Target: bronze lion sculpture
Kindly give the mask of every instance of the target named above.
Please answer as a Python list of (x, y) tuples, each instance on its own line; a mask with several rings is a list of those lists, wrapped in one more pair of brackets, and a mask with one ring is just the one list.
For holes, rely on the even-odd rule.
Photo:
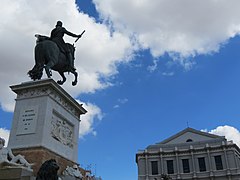
[(41, 165), (41, 166), (37, 174), (36, 180), (58, 180), (58, 177), (57, 172), (59, 169), (59, 167), (55, 159), (51, 159), (46, 161)]

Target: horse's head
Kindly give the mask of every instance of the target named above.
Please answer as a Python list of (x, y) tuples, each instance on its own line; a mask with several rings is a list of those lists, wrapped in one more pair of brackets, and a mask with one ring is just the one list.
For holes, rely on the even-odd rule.
[(49, 40), (50, 38), (49, 37), (38, 34), (35, 34), (36, 39), (37, 38), (36, 42), (37, 44), (45, 40)]
[(75, 49), (74, 45), (70, 44), (71, 43), (67, 43), (65, 44), (69, 47), (68, 48), (70, 51), (73, 57), (74, 60), (75, 58)]

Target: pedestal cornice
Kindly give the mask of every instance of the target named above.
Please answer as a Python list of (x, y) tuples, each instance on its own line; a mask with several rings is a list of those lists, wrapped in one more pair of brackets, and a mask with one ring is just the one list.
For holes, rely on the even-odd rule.
[(77, 117), (79, 118), (81, 114), (85, 114), (87, 112), (82, 106), (82, 104), (80, 104), (74, 99), (61, 87), (52, 79), (48, 78), (50, 79), (44, 79), (42, 80), (25, 82), (18, 85), (14, 85), (9, 87), (17, 94), (17, 96), (16, 100), (24, 99), (34, 97), (45, 96), (49, 96), (67, 110), (72, 114)]

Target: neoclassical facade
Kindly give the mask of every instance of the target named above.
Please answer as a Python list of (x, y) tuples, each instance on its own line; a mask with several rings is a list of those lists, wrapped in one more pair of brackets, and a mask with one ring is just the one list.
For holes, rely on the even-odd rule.
[(224, 136), (219, 136), (200, 131), (191, 128), (187, 128), (182, 131), (159, 143), (149, 146), (144, 150), (139, 150), (136, 155), (136, 161), (138, 168), (138, 180), (160, 180), (162, 174), (169, 175), (173, 179), (190, 179), (213, 180), (240, 180), (240, 150), (238, 146), (231, 141), (227, 141)]

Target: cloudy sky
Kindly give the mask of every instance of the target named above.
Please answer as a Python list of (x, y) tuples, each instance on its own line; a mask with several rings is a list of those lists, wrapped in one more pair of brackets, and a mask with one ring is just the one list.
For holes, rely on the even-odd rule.
[[(44, 0), (38, 1), (34, 0), (1, 0), (0, 25), (0, 136), (8, 139), (13, 113), (15, 95), (8, 86), (30, 81), (27, 72), (34, 66), (34, 58), (35, 34), (49, 35), (57, 20), (62, 20), (65, 28), (79, 35), (83, 30), (87, 30), (82, 38), (76, 43), (76, 56), (75, 65), (79, 74), (78, 85), (71, 87), (72, 75), (67, 75), (67, 82), (62, 87), (68, 92), (88, 110), (87, 114), (81, 117), (82, 121), (79, 136), (79, 157), (78, 162), (84, 167), (91, 167), (94, 173), (108, 180), (130, 180), (137, 179), (137, 170), (135, 162), (135, 155), (138, 149), (143, 149), (150, 144), (157, 143), (189, 126), (199, 130), (205, 130), (212, 133), (222, 135), (240, 145), (239, 125), (240, 115), (239, 111), (240, 101), (240, 40), (239, 36), (240, 28), (240, 0), (204, 0), (200, 1), (184, 0), (179, 1), (171, 0), (160, 0), (156, 1), (138, 0)], [(75, 39), (65, 36), (67, 42), (73, 43)], [(53, 71), (53, 79), (57, 80), (61, 77)], [(120, 169), (122, 173), (119, 177)]]

